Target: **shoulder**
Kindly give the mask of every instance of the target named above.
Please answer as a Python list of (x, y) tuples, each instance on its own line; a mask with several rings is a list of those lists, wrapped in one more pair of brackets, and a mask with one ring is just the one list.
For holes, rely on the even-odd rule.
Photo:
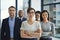
[(27, 18), (23, 17), (24, 20), (27, 20)]
[(54, 27), (55, 27), (55, 24), (54, 23), (49, 21), (50, 25)]
[(15, 19), (19, 20), (18, 16), (17, 18), (16, 16)]
[(25, 17), (22, 18), (27, 19)]
[(42, 24), (44, 22), (41, 21), (40, 23)]
[(41, 24), (41, 22), (35, 21), (36, 24)]
[(6, 22), (8, 19), (9, 18), (5, 18), (5, 20), (4, 18), (2, 22)]
[(36, 25), (41, 25), (40, 22), (36, 21), (35, 22)]
[(21, 24), (22, 23), (20, 19), (19, 21), (19, 18), (16, 17), (15, 20), (15, 22)]
[(54, 24), (54, 23), (49, 21), (50, 24)]
[(4, 18), (6, 19), (2, 19), (4, 20), (8, 20), (10, 18)]
[(20, 22), (19, 18), (17, 17), (15, 17), (15, 21), (19, 21)]
[(40, 23), (37, 21), (35, 21), (35, 23)]
[(22, 24), (26, 24), (27, 22), (28, 21), (23, 21)]
[(41, 20), (40, 22), (41, 26), (43, 23)]

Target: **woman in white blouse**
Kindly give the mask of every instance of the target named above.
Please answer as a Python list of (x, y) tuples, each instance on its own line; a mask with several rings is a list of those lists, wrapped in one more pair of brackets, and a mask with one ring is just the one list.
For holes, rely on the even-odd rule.
[(41, 37), (41, 27), (40, 23), (34, 20), (35, 13), (35, 9), (31, 8), (28, 8), (27, 13), (28, 17), (27, 21), (22, 22), (22, 24), (20, 30), (21, 40), (38, 40), (36, 39)]

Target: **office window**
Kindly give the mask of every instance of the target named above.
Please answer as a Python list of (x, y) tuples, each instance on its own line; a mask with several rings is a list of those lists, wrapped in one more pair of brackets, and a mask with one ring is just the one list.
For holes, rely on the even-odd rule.
[(43, 0), (43, 4), (48, 4), (55, 3), (59, 3), (60, 1), (60, 0)]
[(4, 19), (8, 17), (9, 16), (8, 9), (10, 6), (15, 6), (15, 0), (1, 0), (1, 22), (3, 18)]
[(24, 13), (24, 17), (27, 17), (27, 10), (29, 6), (29, 0), (24, 0), (23, 3), (23, 7)]
[(23, 10), (23, 0), (17, 0), (18, 11), (19, 10)]
[(18, 12), (19, 10), (23, 10), (23, 0), (17, 0), (17, 4), (16, 2), (17, 6), (17, 18), (18, 16)]
[(41, 11), (41, 0), (31, 0), (31, 7), (35, 9), (36, 11), (38, 11), (36, 10)]

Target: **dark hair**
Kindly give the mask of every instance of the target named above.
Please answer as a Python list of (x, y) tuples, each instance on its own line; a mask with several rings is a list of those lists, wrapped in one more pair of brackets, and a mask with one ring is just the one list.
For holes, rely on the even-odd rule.
[(33, 8), (28, 8), (27, 11), (28, 14), (30, 11), (30, 10), (34, 10), (35, 13), (35, 9)]
[(12, 8), (17, 9), (13, 6), (10, 6), (8, 9)]
[(47, 20), (48, 19), (49, 21), (49, 12), (47, 10), (43, 10), (41, 13), (41, 21), (43, 21), (42, 14), (45, 12), (47, 12), (48, 16)]
[(42, 13), (40, 11), (36, 11), (35, 14), (37, 13), (40, 14)]
[(19, 10), (18, 14), (19, 13), (24, 10)]

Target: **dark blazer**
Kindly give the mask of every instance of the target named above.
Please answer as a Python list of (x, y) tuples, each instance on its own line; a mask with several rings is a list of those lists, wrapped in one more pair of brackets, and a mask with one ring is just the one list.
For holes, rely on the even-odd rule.
[[(9, 18), (5, 18), (7, 19), (3, 19), (1, 30), (1, 40), (10, 40), (10, 33), (9, 22)], [(21, 23), (19, 19), (17, 18), (15, 18), (15, 22), (14, 29), (14, 40), (20, 40), (20, 31)]]
[[(20, 22), (21, 22), (22, 25), (22, 22), (27, 20), (28, 19), (23, 17), (22, 21), (18, 16)], [(22, 40), (21, 36), (20, 35), (20, 40)]]
[(27, 20), (28, 19), (23, 17), (22, 21), (20, 18), (21, 23), (22, 22)]

